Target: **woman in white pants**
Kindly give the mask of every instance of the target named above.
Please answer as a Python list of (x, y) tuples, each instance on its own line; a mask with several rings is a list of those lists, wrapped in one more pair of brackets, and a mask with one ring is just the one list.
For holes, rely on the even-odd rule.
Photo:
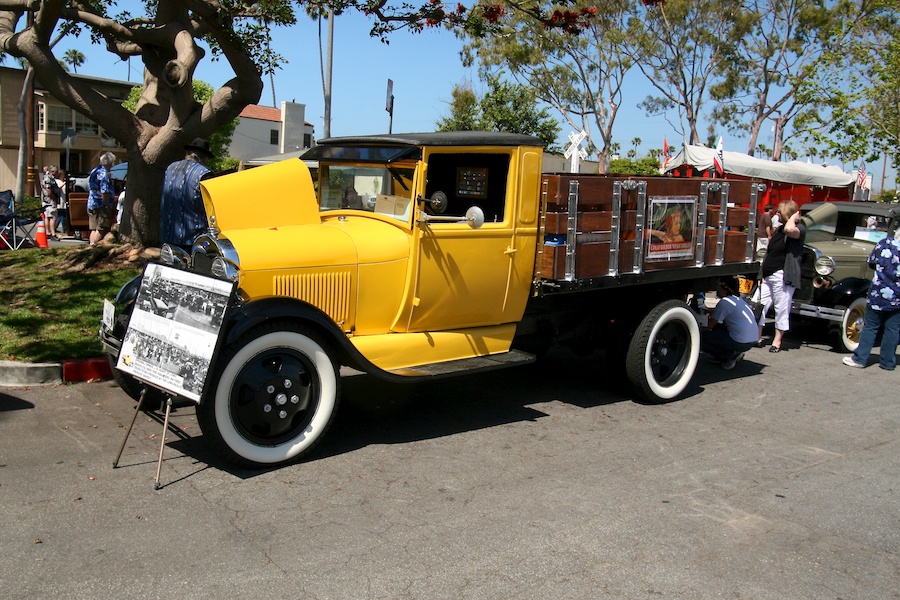
[(775, 353), (780, 352), (784, 334), (789, 328), (789, 318), (794, 291), (801, 283), (800, 263), (806, 228), (801, 220), (797, 203), (791, 200), (779, 203), (778, 213), (780, 224), (774, 231), (768, 245), (761, 267), (759, 292), (760, 296), (759, 301), (765, 307), (758, 323), (761, 341), (765, 315), (773, 304), (775, 308), (775, 333), (769, 351)]

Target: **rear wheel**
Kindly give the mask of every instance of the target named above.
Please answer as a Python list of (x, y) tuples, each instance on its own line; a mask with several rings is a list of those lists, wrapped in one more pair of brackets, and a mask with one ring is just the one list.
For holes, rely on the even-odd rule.
[(213, 376), (211, 392), (198, 407), (198, 422), (211, 444), (224, 458), (238, 465), (253, 468), (279, 466), (297, 461), (317, 443), (330, 425), (338, 404), (339, 373), (324, 346), (311, 333), (284, 323), (278, 323), (252, 331), (226, 348), (219, 360)]
[(699, 358), (700, 334), (696, 318), (684, 302), (675, 299), (658, 304), (639, 324), (629, 344), (626, 359), (626, 374), (635, 393), (641, 400), (651, 403), (660, 403), (673, 399), (683, 391), (693, 376)]
[(846, 310), (843, 316), (839, 333), (839, 350), (850, 353), (854, 352), (858, 346), (863, 327), (866, 307), (866, 301), (865, 296), (854, 300)]

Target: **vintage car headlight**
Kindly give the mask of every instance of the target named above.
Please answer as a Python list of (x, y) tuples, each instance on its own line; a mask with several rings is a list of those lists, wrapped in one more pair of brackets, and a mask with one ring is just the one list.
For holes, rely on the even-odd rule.
[(168, 244), (163, 244), (160, 253), (160, 262), (169, 266), (172, 266), (181, 269), (187, 269), (190, 265), (190, 255), (185, 251), (179, 247)]
[(815, 262), (815, 269), (818, 274), (824, 276), (830, 275), (835, 269), (835, 261), (829, 256), (819, 256)]
[(211, 274), (217, 278), (235, 281), (238, 279), (237, 270), (234, 265), (219, 255), (212, 262), (210, 269)]

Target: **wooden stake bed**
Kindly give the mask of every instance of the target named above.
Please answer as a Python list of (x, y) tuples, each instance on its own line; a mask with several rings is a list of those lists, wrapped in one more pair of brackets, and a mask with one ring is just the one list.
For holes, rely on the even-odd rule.
[(536, 265), (536, 277), (553, 281), (572, 281), (586, 278), (609, 277), (665, 270), (744, 263), (749, 267), (755, 260), (755, 235), (758, 193), (766, 188), (749, 181), (696, 178), (638, 177), (595, 175), (545, 174), (542, 179), (542, 232), (543, 240)]

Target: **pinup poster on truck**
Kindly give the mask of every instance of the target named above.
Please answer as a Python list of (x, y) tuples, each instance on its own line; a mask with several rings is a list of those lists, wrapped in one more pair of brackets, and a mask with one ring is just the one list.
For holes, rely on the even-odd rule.
[(146, 268), (118, 359), (117, 368), (151, 385), (197, 402), (200, 400), (234, 284), (157, 264), (149, 264)]
[(651, 196), (649, 200), (649, 220), (650, 228), (646, 231), (648, 248), (646, 255), (648, 260), (680, 260), (694, 258), (694, 242), (693, 235), (695, 222), (697, 199), (692, 196)]

